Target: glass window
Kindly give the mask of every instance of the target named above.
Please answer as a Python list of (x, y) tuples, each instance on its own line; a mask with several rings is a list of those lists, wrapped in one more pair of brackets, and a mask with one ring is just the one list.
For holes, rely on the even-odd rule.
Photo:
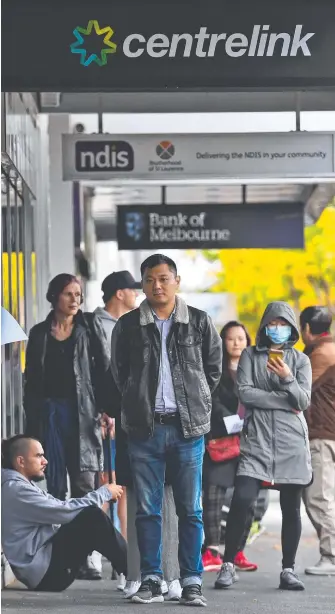
[[(33, 230), (33, 208), (31, 204), (30, 192), (22, 183), (21, 179), (14, 171), (12, 175), (7, 168), (2, 170), (1, 196), (2, 214), (2, 283), (1, 287), (2, 299), (2, 305), (11, 313), (25, 330), (27, 326), (27, 277), (33, 294), (36, 283), (36, 275), (32, 266), (34, 259), (32, 234)], [(25, 366), (25, 343), (16, 342), (2, 347), (2, 363), (1, 367), (2, 379), (2, 394), (1, 398), (2, 406), (2, 437), (8, 437), (23, 431), (24, 420), (23, 407), (23, 374)], [(26, 200), (22, 196), (26, 194)]]

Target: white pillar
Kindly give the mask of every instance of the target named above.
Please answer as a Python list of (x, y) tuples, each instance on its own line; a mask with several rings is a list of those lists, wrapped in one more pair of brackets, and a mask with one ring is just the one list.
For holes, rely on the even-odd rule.
[(72, 182), (63, 182), (62, 177), (62, 160), (61, 135), (70, 132), (70, 116), (67, 114), (49, 114), (49, 161), (50, 167), (49, 171), (50, 187), (50, 262), (51, 278), (60, 273), (68, 273), (75, 274), (74, 231), (72, 189)]

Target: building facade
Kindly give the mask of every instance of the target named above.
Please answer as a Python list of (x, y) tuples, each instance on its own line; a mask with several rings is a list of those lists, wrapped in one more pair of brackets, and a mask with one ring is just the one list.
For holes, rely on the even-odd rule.
[[(27, 332), (43, 314), (45, 303), (41, 291), (43, 281), (49, 278), (50, 263), (48, 246), (49, 218), (47, 149), (47, 134), (45, 122), (38, 114), (36, 100), (32, 94), (18, 93), (2, 93), (1, 178), (2, 231), (1, 302), (2, 306), (7, 309)], [(2, 386), (1, 405), (1, 432), (3, 439), (23, 431), (24, 419), (22, 404), (22, 382), (25, 363), (25, 343), (14, 343), (2, 346), (1, 367)]]

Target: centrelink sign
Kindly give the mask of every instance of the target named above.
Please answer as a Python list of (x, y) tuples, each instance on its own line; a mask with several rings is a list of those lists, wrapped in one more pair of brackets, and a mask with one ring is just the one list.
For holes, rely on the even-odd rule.
[[(217, 53), (223, 53), (232, 58), (239, 58), (246, 54), (250, 57), (271, 57), (276, 54), (283, 57), (295, 57), (300, 53), (304, 56), (311, 56), (311, 50), (309, 46), (310, 39), (315, 36), (315, 32), (304, 33), (304, 28), (301, 24), (295, 26), (293, 33), (285, 32), (271, 32), (270, 25), (254, 25), (251, 36), (240, 32), (228, 33), (209, 33), (203, 25), (196, 34), (186, 33), (168, 35), (163, 33), (155, 33), (147, 37), (139, 33), (130, 33), (119, 46), (119, 52), (134, 60), (139, 58), (145, 54), (152, 58), (160, 59), (166, 57), (175, 59), (177, 57), (189, 58), (193, 55), (199, 58), (212, 58)], [(100, 67), (107, 65), (109, 55), (118, 52), (118, 46), (113, 40), (114, 31), (111, 26), (100, 27), (98, 20), (90, 20), (85, 28), (79, 26), (74, 29), (75, 40), (70, 47), (72, 54), (80, 54), (80, 63), (87, 68), (95, 61)], [(90, 37), (92, 32), (101, 37), (102, 46), (101, 51), (93, 53), (87, 51), (84, 37)]]
[(245, 55), (252, 57), (271, 57), (275, 55), (283, 57), (296, 57), (299, 53), (304, 56), (312, 56), (311, 38), (315, 36), (315, 32), (306, 32), (303, 24), (295, 25), (293, 32), (273, 32), (270, 25), (254, 25), (250, 36), (242, 32), (209, 33), (206, 26), (201, 26), (196, 34), (186, 33), (174, 33), (171, 37), (163, 33), (154, 33), (149, 38), (139, 33), (129, 34), (122, 43), (122, 52), (126, 57), (135, 59), (145, 54), (153, 58), (161, 58), (165, 57), (174, 58), (178, 57), (189, 58), (193, 55), (199, 58), (212, 58), (218, 53), (223, 53), (231, 58), (239, 58)]
[(25, 0), (3, 0), (3, 21), (6, 25), (3, 32), (3, 89), (67, 91), (204, 90), (251, 88), (265, 88), (293, 89), (335, 86), (335, 1), (277, 0), (210, 0), (200, 3), (183, 0), (178, 2), (119, 0), (69, 1), (47, 2), (43, 0), (34, 0), (34, 11)]

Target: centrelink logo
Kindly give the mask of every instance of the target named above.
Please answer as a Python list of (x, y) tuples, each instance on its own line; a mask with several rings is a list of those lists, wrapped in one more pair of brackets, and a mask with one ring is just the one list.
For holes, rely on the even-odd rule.
[[(216, 55), (224, 54), (229, 57), (235, 59), (246, 55), (250, 57), (271, 57), (275, 56), (288, 57), (294, 57), (301, 55), (307, 57), (312, 55), (309, 44), (315, 32), (304, 32), (304, 25), (296, 25), (291, 32), (271, 32), (271, 25), (254, 25), (250, 36), (240, 32), (211, 34), (207, 31), (207, 27), (202, 26), (196, 34), (187, 33), (167, 35), (163, 33), (156, 33), (146, 38), (142, 33), (130, 33), (120, 45), (124, 56), (133, 59), (146, 55), (152, 58), (187, 58), (195, 56), (201, 58), (212, 58)], [(70, 45), (72, 53), (81, 54), (80, 64), (87, 66), (95, 62), (100, 66), (107, 65), (107, 54), (114, 54), (117, 50), (117, 45), (110, 40), (115, 31), (109, 26), (101, 28), (96, 20), (90, 20), (86, 29), (78, 26), (73, 31), (76, 41)], [(98, 36), (105, 35), (103, 39), (104, 47), (97, 53), (86, 53), (84, 36), (89, 36), (93, 28)]]
[[(80, 63), (86, 67), (94, 62), (100, 66), (103, 66), (107, 64), (107, 54), (112, 54), (116, 52), (117, 46), (115, 43), (110, 40), (114, 33), (113, 29), (109, 26), (101, 28), (97, 20), (90, 20), (88, 23), (87, 28), (83, 28), (78, 26), (74, 29), (73, 33), (76, 39), (76, 41), (70, 45), (71, 53), (80, 55)], [(85, 47), (85, 42), (83, 35), (89, 37), (94, 29), (96, 36), (104, 36), (102, 41), (103, 45), (99, 53), (88, 53)]]

